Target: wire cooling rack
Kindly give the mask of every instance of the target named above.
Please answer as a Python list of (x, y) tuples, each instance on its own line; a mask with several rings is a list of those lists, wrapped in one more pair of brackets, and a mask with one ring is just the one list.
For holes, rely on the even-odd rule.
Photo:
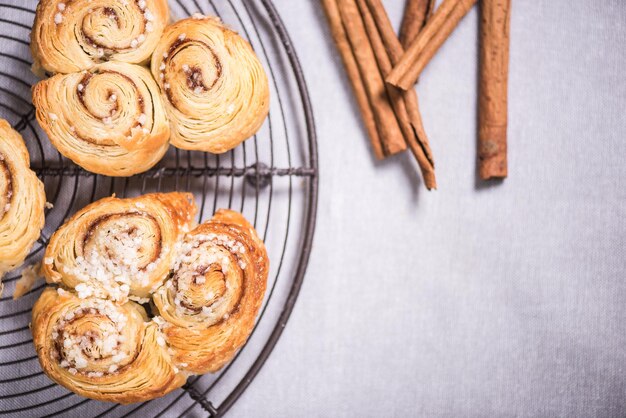
[(86, 172), (61, 156), (50, 144), (35, 120), (30, 97), (31, 86), (38, 81), (30, 70), (29, 36), (37, 0), (0, 0), (0, 117), (7, 119), (24, 137), (30, 152), (33, 168), (45, 184), (47, 200), (55, 206), (46, 210), (46, 227), (24, 265), (39, 262), (51, 233), (76, 211), (90, 202), (115, 193), (119, 196), (132, 196), (148, 192), (183, 190), (195, 193), (199, 210), (199, 222), (210, 218), (216, 209), (226, 207), (241, 211), (255, 226), (266, 243), (272, 263), (265, 300), (252, 336), (229, 365), (216, 374), (191, 377), (183, 388), (157, 400), (128, 406), (99, 402), (80, 397), (53, 383), (42, 373), (35, 353), (29, 328), (31, 307), (45, 286), (40, 282), (26, 295), (15, 302), (11, 299), (20, 271), (11, 272), (4, 278), (5, 290), (0, 302), (0, 414), (19, 417), (68, 416), (82, 417), (221, 416), (234, 404), (261, 368), (280, 336), (296, 300), (308, 261), (315, 224), (317, 201), (317, 147), (314, 124), (307, 89), (298, 60), (284, 25), (270, 0), (170, 0), (172, 17), (179, 18), (198, 12), (216, 15), (250, 41), (268, 72), (271, 91), (271, 107), (268, 119), (260, 131), (241, 146), (223, 155), (214, 155), (170, 149), (161, 163), (151, 171), (129, 178), (111, 178)]

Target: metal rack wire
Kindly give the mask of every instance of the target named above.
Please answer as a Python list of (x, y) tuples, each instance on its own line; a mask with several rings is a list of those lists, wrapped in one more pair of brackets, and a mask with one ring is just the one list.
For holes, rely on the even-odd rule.
[(30, 152), (33, 168), (45, 184), (47, 198), (55, 207), (46, 210), (46, 227), (24, 265), (39, 262), (51, 233), (77, 210), (90, 202), (114, 193), (122, 197), (157, 191), (188, 190), (196, 195), (200, 221), (210, 218), (216, 208), (227, 207), (241, 211), (252, 221), (266, 243), (272, 263), (267, 294), (256, 325), (248, 342), (225, 368), (216, 374), (191, 377), (183, 388), (157, 400), (128, 406), (113, 405), (79, 397), (50, 381), (40, 370), (29, 330), (30, 309), (45, 285), (39, 283), (23, 298), (13, 302), (11, 296), (20, 271), (11, 272), (4, 278), (5, 292), (0, 301), (0, 413), (18, 417), (51, 416), (101, 417), (106, 416), (221, 416), (233, 405), (260, 370), (279, 338), (295, 303), (308, 262), (316, 219), (318, 172), (316, 135), (309, 97), (299, 62), (284, 25), (270, 0), (170, 0), (173, 17), (182, 17), (197, 12), (216, 15), (250, 41), (268, 72), (271, 88), (271, 109), (267, 122), (255, 136), (227, 154), (213, 155), (171, 149), (159, 165), (146, 173), (128, 178), (110, 178), (86, 172), (61, 156), (50, 144), (34, 119), (34, 110), (30, 100), (30, 88), (37, 80), (30, 70), (29, 36), (37, 0), (0, 0), (0, 116), (8, 120), (24, 137)]

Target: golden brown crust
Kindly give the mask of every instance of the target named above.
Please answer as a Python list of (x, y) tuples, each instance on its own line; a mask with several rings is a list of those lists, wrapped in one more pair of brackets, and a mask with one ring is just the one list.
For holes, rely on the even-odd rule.
[(199, 226), (187, 235), (181, 245), (179, 259), (170, 278), (152, 297), (157, 310), (165, 322), (162, 328), (168, 342), (174, 351), (173, 360), (179, 369), (199, 374), (218, 370), (231, 359), (239, 348), (244, 344), (251, 332), (265, 293), (269, 264), (265, 247), (252, 227), (241, 214), (228, 210), (219, 210), (211, 220)]
[(155, 193), (127, 199), (111, 197), (102, 199), (83, 208), (53, 234), (44, 256), (42, 271), (48, 283), (58, 283), (70, 288), (75, 288), (83, 295), (105, 297), (124, 302), (129, 295), (139, 298), (146, 298), (164, 281), (175, 258), (175, 246), (181, 235), (193, 225), (196, 208), (192, 195), (187, 193), (175, 193), (161, 194)]
[(178, 148), (223, 153), (233, 148), (258, 131), (269, 112), (269, 87), (267, 77), (260, 62), (248, 42), (222, 24), (217, 18), (195, 15), (194, 17), (181, 20), (167, 27), (152, 57), (151, 64), (152, 73), (160, 87), (172, 128), (171, 143)]
[[(44, 214), (45, 198), (44, 185), (30, 168), (29, 154), (20, 134), (11, 128), (8, 122), (0, 119), (0, 280), (3, 274), (19, 266), (24, 261), (33, 245), (39, 237), (45, 221)], [(3, 287), (0, 283), (0, 294)]]
[(38, 122), (59, 152), (87, 170), (100, 174), (112, 176), (128, 176), (146, 171), (157, 163), (167, 151), (170, 131), (166, 114), (155, 83), (146, 68), (126, 63), (111, 62), (95, 66), (88, 71), (56, 76), (34, 85), (32, 97)]
[(169, 17), (169, 10), (166, 0), (129, 0), (125, 2), (109, 0), (102, 0), (95, 3), (89, 0), (47, 0), (39, 2), (31, 35), (31, 51), (35, 60), (34, 69), (40, 68), (53, 73), (69, 73), (91, 68), (100, 63), (111, 60), (132, 63), (147, 63), (151, 54), (159, 40)]
[[(33, 309), (32, 333), (42, 368), (54, 381), (81, 395), (100, 400), (128, 403), (153, 399), (181, 386), (188, 375), (216, 371), (229, 362), (251, 333), (265, 293), (269, 264), (265, 246), (250, 223), (240, 213), (220, 209), (211, 220), (188, 232), (195, 210), (192, 195), (184, 193), (148, 194), (132, 199), (105, 198), (86, 207), (75, 215), (52, 236), (43, 264), (43, 272), (49, 282), (61, 284), (63, 288), (45, 290)], [(136, 283), (137, 273), (132, 273), (132, 280), (120, 281), (130, 284), (127, 298), (111, 290), (128, 271), (126, 261), (138, 260), (157, 264), (148, 287)], [(142, 254), (152, 254), (153, 242), (146, 239), (159, 236), (160, 246), (171, 245), (157, 260), (143, 260)], [(81, 277), (74, 272), (85, 260), (95, 260), (100, 262), (90, 273), (96, 272), (96, 278)], [(145, 303), (152, 298), (152, 310), (158, 315), (150, 320), (141, 306), (131, 300), (138, 297)], [(119, 267), (116, 278), (104, 280), (99, 271), (110, 269), (112, 264)], [(157, 227), (151, 225), (155, 219)]]
[(47, 288), (33, 307), (32, 329), (35, 347), (42, 368), (51, 379), (80, 395), (99, 400), (117, 402), (126, 404), (159, 397), (183, 385), (187, 376), (173, 366), (157, 324), (148, 321), (145, 312), (141, 306), (133, 302), (117, 305), (105, 300), (93, 298), (80, 299), (75, 293)]

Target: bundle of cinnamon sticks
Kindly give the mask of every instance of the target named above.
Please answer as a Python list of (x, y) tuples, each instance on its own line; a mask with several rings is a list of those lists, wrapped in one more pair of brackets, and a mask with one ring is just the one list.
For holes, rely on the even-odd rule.
[[(477, 0), (445, 0), (435, 9), (435, 0), (407, 0), (399, 38), (395, 32), (381, 0), (322, 0), (334, 40), (340, 53), (376, 157), (380, 159), (403, 151), (408, 147), (416, 159), (422, 173), (425, 185), (430, 190), (436, 187), (433, 157), (420, 114), (417, 95), (413, 87), (425, 67)], [(479, 142), (479, 172), (482, 178), (507, 177), (506, 155), (508, 47), (510, 0), (481, 0), (481, 60)]]

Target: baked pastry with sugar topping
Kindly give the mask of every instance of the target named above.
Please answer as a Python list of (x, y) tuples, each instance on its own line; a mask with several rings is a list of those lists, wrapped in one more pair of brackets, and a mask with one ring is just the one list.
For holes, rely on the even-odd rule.
[(81, 296), (95, 296), (125, 303), (129, 296), (136, 298), (146, 298), (163, 283), (176, 257), (175, 247), (181, 236), (193, 226), (196, 210), (192, 194), (186, 193), (155, 193), (127, 199), (112, 197), (102, 199), (87, 206), (78, 212), (52, 235), (42, 263), (42, 272), (48, 282), (75, 289)]
[(118, 305), (109, 300), (91, 297), (82, 299), (74, 292), (47, 288), (33, 307), (32, 331), (34, 343), (42, 368), (51, 379), (78, 394), (94, 399), (124, 403), (131, 403), (159, 397), (183, 385), (186, 380), (186, 375), (177, 370), (172, 361), (157, 324), (149, 320), (144, 309), (133, 301)]
[[(58, 289), (47, 289), (33, 307), (32, 329), (41, 367), (50, 378), (78, 394), (95, 399), (125, 403), (144, 401), (163, 395), (183, 385), (189, 375), (216, 371), (226, 364), (249, 337), (265, 293), (269, 264), (265, 246), (250, 223), (239, 212), (219, 210), (212, 219), (190, 230), (196, 210), (191, 195), (182, 193), (148, 194), (132, 199), (107, 198), (94, 203), (79, 212), (54, 234), (44, 259), (43, 268), (47, 281), (61, 285)], [(150, 304), (154, 317), (150, 318), (138, 302)]]
[[(23, 263), (40, 234), (45, 222), (44, 209), (46, 201), (43, 183), (39, 180), (37, 176), (30, 168), (30, 158), (27, 149), (21, 136), (17, 131), (13, 130), (7, 121), (0, 119), (0, 280), (5, 273), (14, 269)], [(0, 295), (2, 292), (2, 286), (0, 282)]]
[(153, 296), (154, 305), (163, 321), (162, 326), (166, 339), (173, 350), (173, 359), (179, 368), (197, 374), (217, 371), (232, 358), (237, 350), (247, 339), (252, 329), (265, 292), (269, 265), (265, 247), (253, 228), (240, 213), (220, 209), (211, 220), (200, 225), (184, 237), (177, 250), (178, 256), (171, 275), (165, 283)]
[(89, 0), (46, 0), (39, 2), (31, 34), (31, 49), (35, 62), (33, 67), (36, 73), (41, 69), (53, 73), (70, 73), (92, 68), (96, 65), (108, 61), (116, 61), (140, 64), (146, 63), (159, 40), (169, 17), (167, 0), (100, 0), (96, 2)]
[(88, 171), (109, 176), (129, 176), (146, 171), (160, 161), (167, 149), (170, 132), (168, 120), (157, 87), (148, 70), (137, 65), (118, 62), (109, 62), (94, 66), (89, 70), (64, 75), (60, 74), (36, 84), (33, 89), (32, 98), (38, 122), (58, 151)]
[(265, 120), (269, 110), (269, 88), (267, 76), (260, 62), (248, 42), (236, 33), (225, 26), (215, 17), (195, 15), (166, 27), (162, 39), (157, 46), (151, 59), (151, 71), (160, 88), (172, 128), (171, 144), (181, 149), (223, 153), (235, 147), (256, 133)]

